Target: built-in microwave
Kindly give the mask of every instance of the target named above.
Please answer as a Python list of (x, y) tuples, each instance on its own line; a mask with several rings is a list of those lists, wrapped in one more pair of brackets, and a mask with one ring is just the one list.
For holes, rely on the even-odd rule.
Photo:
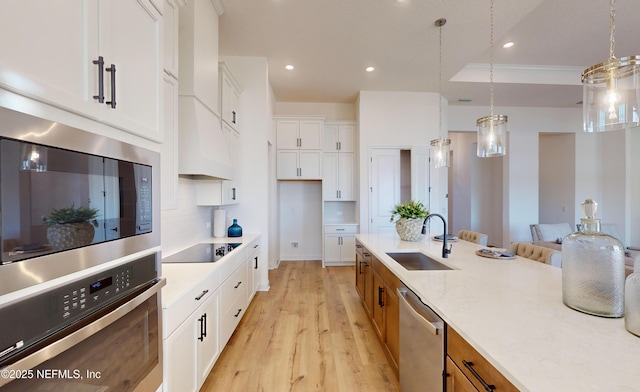
[(159, 153), (82, 130), (10, 110), (0, 107), (0, 296), (37, 284), (156, 247), (160, 245), (159, 214), (158, 186)]

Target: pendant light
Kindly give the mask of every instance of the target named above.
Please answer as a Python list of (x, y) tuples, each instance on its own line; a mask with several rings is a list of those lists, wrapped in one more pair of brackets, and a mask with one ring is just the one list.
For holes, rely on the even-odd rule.
[(22, 143), (21, 148), (21, 170), (25, 171), (42, 172), (47, 171), (47, 148), (39, 145), (26, 143)]
[[(431, 161), (434, 168), (449, 167), (450, 147), (451, 139), (439, 138), (437, 139), (431, 140)], [(439, 94), (438, 96), (439, 102), (439, 115), (438, 132), (442, 134), (442, 96), (441, 98), (442, 90), (442, 28), (446, 23), (446, 18), (439, 18), (434, 23), (439, 29), (439, 86), (438, 90)]]
[(506, 153), (506, 133), (507, 115), (494, 115), (493, 80), (493, 49), (494, 45), (493, 38), (494, 32), (493, 9), (494, 0), (490, 0), (490, 13), (491, 17), (490, 22), (490, 115), (478, 119), (476, 123), (477, 129), (477, 157), (489, 157), (504, 156)]
[(583, 93), (583, 124), (585, 132), (601, 132), (622, 129), (629, 126), (638, 126), (640, 122), (638, 112), (640, 104), (640, 56), (630, 56), (617, 59), (614, 54), (615, 44), (615, 0), (610, 0), (610, 47), (608, 60), (588, 68), (582, 73)]

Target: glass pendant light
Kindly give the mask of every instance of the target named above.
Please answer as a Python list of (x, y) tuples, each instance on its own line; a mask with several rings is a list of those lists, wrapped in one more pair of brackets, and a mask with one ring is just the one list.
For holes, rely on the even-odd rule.
[(582, 73), (583, 93), (583, 124), (585, 132), (601, 132), (622, 129), (629, 126), (636, 126), (640, 125), (638, 112), (640, 104), (640, 56), (630, 56), (617, 59), (614, 54), (615, 44), (615, 0), (610, 0), (610, 43), (609, 60), (588, 68)]
[[(449, 167), (450, 148), (451, 139), (439, 138), (437, 139), (431, 140), (431, 160), (433, 168)], [(440, 18), (435, 21), (435, 26), (439, 27), (439, 87), (438, 91), (439, 105), (439, 115), (438, 132), (442, 133), (442, 96), (441, 98), (442, 85), (442, 26), (446, 24), (446, 18)]]
[(476, 123), (477, 129), (477, 157), (489, 157), (504, 156), (506, 153), (506, 133), (507, 115), (494, 115), (493, 82), (493, 49), (494, 45), (493, 38), (494, 33), (493, 10), (493, 0), (490, 1), (490, 13), (491, 17), (490, 28), (490, 115), (478, 119)]

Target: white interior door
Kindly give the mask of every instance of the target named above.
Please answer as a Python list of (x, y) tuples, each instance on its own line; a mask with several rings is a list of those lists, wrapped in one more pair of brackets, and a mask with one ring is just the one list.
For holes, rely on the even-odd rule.
[(390, 222), (391, 212), (395, 205), (400, 202), (400, 149), (394, 148), (375, 148), (371, 150), (370, 181), (370, 212), (369, 233), (391, 233), (395, 232), (395, 223)]

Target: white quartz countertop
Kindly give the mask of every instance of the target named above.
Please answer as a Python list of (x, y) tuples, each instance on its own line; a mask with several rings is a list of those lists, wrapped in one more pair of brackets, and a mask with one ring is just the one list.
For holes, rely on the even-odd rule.
[[(520, 390), (541, 392), (564, 391), (640, 391), (640, 338), (626, 331), (623, 318), (611, 319), (588, 315), (569, 308), (562, 303), (562, 269), (520, 257), (510, 260), (498, 260), (476, 256), (475, 251), (484, 247), (465, 241), (454, 242), (452, 252), (446, 260), (441, 257), (442, 243), (428, 238), (421, 242), (404, 242), (395, 234), (359, 234), (355, 237), (379, 260), (385, 264), (408, 287), (412, 290)], [(455, 269), (443, 271), (408, 271), (388, 256), (385, 252), (404, 252), (419, 251)]]

